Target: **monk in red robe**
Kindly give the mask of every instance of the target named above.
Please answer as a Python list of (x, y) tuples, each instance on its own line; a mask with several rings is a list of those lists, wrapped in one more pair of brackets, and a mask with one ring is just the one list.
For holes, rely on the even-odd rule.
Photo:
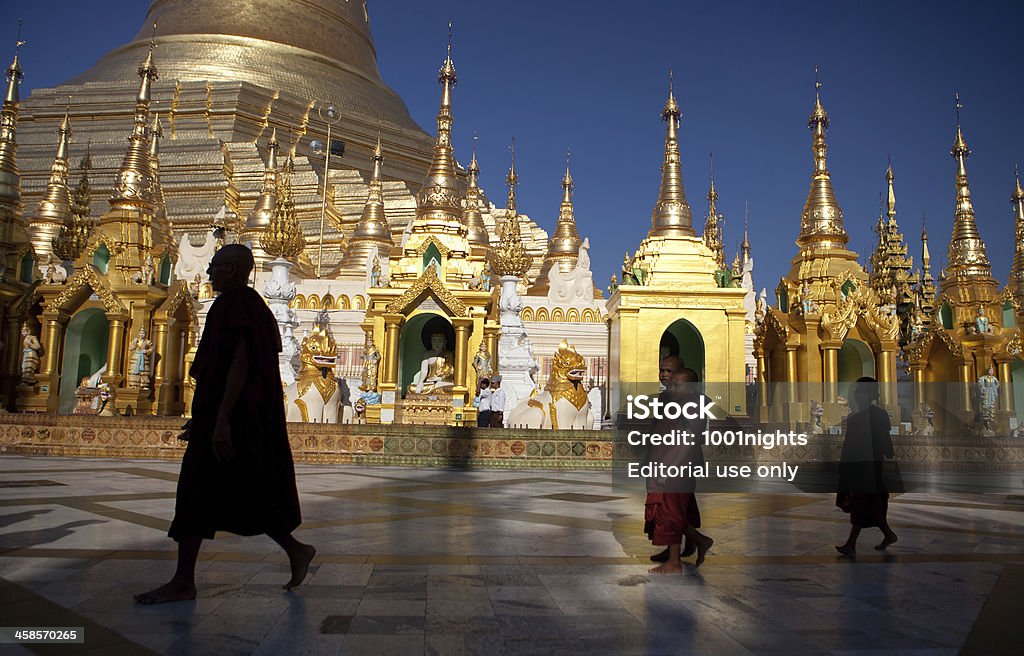
[(250, 249), (236, 244), (222, 246), (207, 269), (212, 287), (219, 295), (208, 312), (204, 332), (189, 374), (197, 381), (190, 419), (181, 438), (188, 441), (178, 482), (176, 508), (168, 535), (178, 542), (177, 572), (167, 584), (134, 597), (138, 603), (151, 604), (194, 599), (197, 594), (193, 575), (202, 540), (213, 538), (216, 531), (227, 531), (242, 535), (267, 534), (285, 550), (290, 560), (291, 578), (284, 586), (285, 590), (302, 584), (316, 548), (299, 542), (291, 535), (301, 522), (294, 467), (286, 430), (283, 390), (278, 365), (281, 343), (275, 318), (259, 294), (246, 284), (255, 263)]
[[(695, 565), (700, 567), (714, 541), (698, 531), (694, 521), (699, 522), (699, 516), (693, 517), (696, 506), (694, 502), (695, 480), (691, 477), (653, 478), (647, 481), (647, 496), (645, 506), (645, 531), (655, 546), (668, 546), (668, 557), (665, 562), (649, 570), (652, 574), (670, 574), (681, 573), (681, 543), (685, 535), (688, 544), (692, 544), (697, 554)], [(695, 465), (704, 464), (703, 455), (698, 442), (705, 420), (683, 420), (675, 422), (666, 421), (658, 422), (654, 432), (665, 434), (674, 428), (687, 431), (696, 445), (659, 445), (652, 448), (649, 458), (651, 462), (670, 466)], [(666, 401), (671, 400), (682, 404), (696, 399), (699, 395), (695, 387), (699, 377), (693, 369), (683, 368), (671, 376), (665, 393)]]

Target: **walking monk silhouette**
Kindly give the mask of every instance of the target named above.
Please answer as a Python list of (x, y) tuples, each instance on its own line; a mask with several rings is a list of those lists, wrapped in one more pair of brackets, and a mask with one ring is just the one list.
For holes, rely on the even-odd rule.
[(276, 321), (260, 295), (246, 284), (255, 263), (251, 251), (243, 245), (224, 245), (212, 259), (208, 271), (212, 288), (219, 293), (208, 314), (203, 334), (190, 373), (196, 382), (191, 418), (180, 438), (188, 441), (178, 482), (175, 515), (168, 533), (178, 544), (177, 572), (167, 584), (134, 597), (138, 603), (151, 604), (194, 599), (197, 593), (193, 574), (203, 538), (213, 538), (216, 531), (226, 531), (245, 536), (267, 534), (288, 553), (292, 573), (285, 590), (302, 584), (316, 548), (299, 542), (291, 534), (301, 522), (294, 467), (286, 430), (283, 391), (277, 362), (281, 344)]

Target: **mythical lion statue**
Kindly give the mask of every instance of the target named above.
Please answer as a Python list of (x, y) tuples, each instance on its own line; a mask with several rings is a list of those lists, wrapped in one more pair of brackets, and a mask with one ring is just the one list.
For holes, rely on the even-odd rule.
[(538, 429), (586, 429), (592, 427), (591, 406), (583, 381), (586, 371), (585, 359), (563, 339), (554, 355), (551, 374), (543, 391), (519, 403), (509, 415), (508, 423), (509, 427), (522, 427)]
[(337, 359), (337, 346), (330, 329), (326, 311), (321, 311), (316, 321), (313, 331), (302, 340), (299, 354), (300, 366), (295, 382), (284, 388), (287, 422), (321, 423), (339, 423), (342, 394), (334, 371)]

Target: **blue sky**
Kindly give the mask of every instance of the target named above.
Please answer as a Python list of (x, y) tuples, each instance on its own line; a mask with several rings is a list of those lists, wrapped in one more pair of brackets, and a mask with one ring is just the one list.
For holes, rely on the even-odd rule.
[[(582, 235), (590, 237), (595, 281), (602, 286), (619, 270), (624, 249), (634, 250), (647, 231), (658, 188), (664, 129), (658, 115), (665, 99), (669, 67), (675, 70), (676, 94), (683, 111), (681, 142), (685, 188), (699, 229), (707, 209), (708, 153), (714, 152), (715, 172), (730, 259), (741, 237), (744, 201), (749, 201), (756, 284), (772, 290), (789, 267), (812, 166), (807, 118), (813, 101), (814, 64), (822, 66), (822, 100), (830, 116), (829, 165), (853, 249), (867, 258), (888, 156), (896, 174), (897, 217), (919, 266), (921, 216), (926, 214), (934, 267), (944, 260), (953, 219), (954, 165), (949, 153), (955, 129), (954, 90), (962, 94), (964, 135), (974, 154), (967, 163), (975, 208), (997, 279), (1005, 283), (1013, 249), (1013, 216), (1009, 202), (1015, 162), (1024, 162), (1024, 96), (1020, 33), (1024, 10), (1020, 3), (886, 2), (542, 2), (523, 0), (511, 3), (397, 0), (370, 3), (369, 9), (382, 78), (406, 100), (414, 119), (432, 134), (438, 99), (436, 72), (444, 53), (449, 18), (455, 22), (454, 57), (459, 76), (454, 105), (456, 157), (468, 162), (474, 129), (478, 132), (482, 183), (492, 199), (503, 199), (509, 140), (516, 136), (520, 208), (549, 231), (557, 216), (565, 149), (572, 149), (577, 223)], [(84, 3), (70, 1), (19, 3), (29, 45), (24, 49), (25, 89), (54, 85), (89, 67), (103, 53), (129, 40), (142, 23), (147, 2), (120, 0)], [(9, 19), (2, 31), (13, 42), (16, 25)]]

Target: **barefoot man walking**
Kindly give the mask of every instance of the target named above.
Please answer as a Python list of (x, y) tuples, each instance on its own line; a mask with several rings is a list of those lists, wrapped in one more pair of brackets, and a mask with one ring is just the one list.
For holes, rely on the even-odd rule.
[(188, 441), (179, 477), (175, 513), (168, 535), (178, 542), (177, 572), (167, 584), (134, 597), (138, 603), (151, 604), (194, 599), (197, 594), (193, 575), (202, 540), (212, 538), (217, 530), (246, 535), (267, 534), (288, 553), (292, 576), (284, 586), (285, 590), (302, 584), (316, 548), (297, 541), (291, 534), (301, 522), (293, 462), (286, 430), (283, 393), (277, 361), (281, 344), (275, 319), (260, 295), (246, 284), (254, 263), (251, 251), (243, 245), (224, 245), (212, 259), (208, 271), (212, 288), (219, 293), (208, 314), (204, 331), (190, 374), (196, 381), (191, 418), (181, 438)]

